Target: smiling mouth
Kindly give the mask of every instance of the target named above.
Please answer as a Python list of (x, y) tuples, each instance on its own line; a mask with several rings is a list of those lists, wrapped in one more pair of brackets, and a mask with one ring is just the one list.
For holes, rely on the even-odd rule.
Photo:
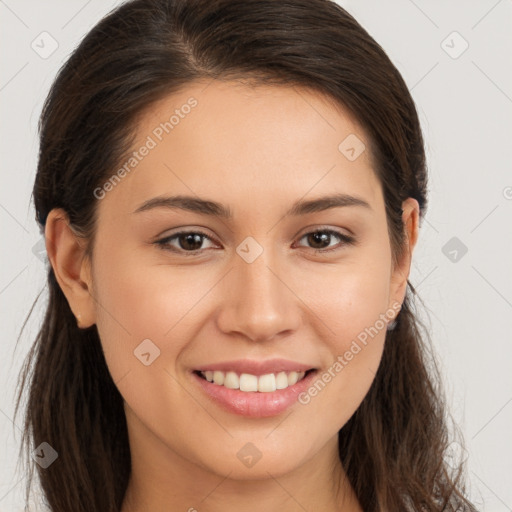
[(204, 380), (219, 386), (244, 392), (252, 392), (267, 393), (285, 389), (296, 384), (302, 380), (308, 375), (317, 370), (311, 369), (306, 371), (297, 371), (270, 373), (259, 376), (247, 373), (239, 373), (232, 371), (194, 371), (194, 373)]

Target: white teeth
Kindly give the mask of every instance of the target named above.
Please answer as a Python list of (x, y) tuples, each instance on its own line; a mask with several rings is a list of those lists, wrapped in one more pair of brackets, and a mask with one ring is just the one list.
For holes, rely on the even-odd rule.
[(276, 389), (284, 389), (288, 387), (288, 377), (286, 373), (284, 372), (279, 372), (276, 376)]
[(245, 392), (272, 392), (277, 390), (284, 389), (295, 384), (304, 377), (305, 372), (299, 372), (293, 371), (287, 373), (283, 371), (276, 374), (271, 373), (265, 375), (257, 376), (250, 374), (244, 373), (239, 376), (236, 372), (230, 371), (226, 372), (218, 371), (205, 371), (201, 373), (208, 381), (218, 385), (222, 385), (231, 389), (238, 389)]
[(258, 391), (263, 392), (272, 392), (276, 390), (276, 378), (274, 374), (267, 374), (259, 377), (258, 382)]
[(293, 371), (288, 374), (288, 384), (291, 385), (295, 384), (298, 380), (298, 373), (294, 371)]
[(231, 389), (239, 389), (240, 385), (240, 380), (238, 376), (235, 372), (227, 372), (224, 381), (224, 386)]
[(220, 371), (214, 371), (213, 374), (213, 382), (218, 385), (223, 385), (225, 376), (224, 377), (224, 373)]
[(254, 375), (244, 373), (240, 375), (240, 391), (251, 392), (258, 391), (258, 377)]

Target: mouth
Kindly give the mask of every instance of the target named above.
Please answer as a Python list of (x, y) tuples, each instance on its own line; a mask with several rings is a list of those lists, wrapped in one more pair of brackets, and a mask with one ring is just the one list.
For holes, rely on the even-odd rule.
[(275, 373), (269, 373), (262, 375), (256, 375), (248, 373), (240, 373), (233, 371), (208, 370), (204, 371), (195, 370), (194, 373), (203, 379), (215, 385), (247, 393), (270, 393), (279, 390), (284, 390), (300, 382), (316, 369), (312, 368), (306, 371), (292, 371), (288, 372), (282, 371)]
[(293, 406), (298, 400), (298, 395), (312, 385), (318, 370), (307, 365), (283, 360), (276, 360), (261, 362), (241, 360), (206, 366), (193, 370), (190, 374), (194, 383), (211, 403), (225, 411), (250, 418), (260, 418), (276, 416)]

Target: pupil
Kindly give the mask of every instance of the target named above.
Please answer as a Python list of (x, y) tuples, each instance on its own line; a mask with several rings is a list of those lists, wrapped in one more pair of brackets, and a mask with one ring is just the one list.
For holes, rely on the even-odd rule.
[(184, 249), (195, 250), (200, 249), (202, 241), (202, 235), (198, 234), (188, 234), (180, 236), (180, 246)]
[(309, 234), (309, 239), (310, 243), (312, 240), (313, 244), (320, 242), (321, 245), (323, 241), (325, 243), (324, 244), (321, 248), (327, 247), (329, 245), (329, 241), (330, 235), (326, 233), (322, 233), (318, 232), (319, 233), (314, 233), (310, 235)]

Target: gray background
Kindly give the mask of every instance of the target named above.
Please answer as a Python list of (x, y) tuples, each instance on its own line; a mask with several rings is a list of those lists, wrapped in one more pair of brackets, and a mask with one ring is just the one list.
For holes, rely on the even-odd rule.
[[(405, 79), (415, 99), (425, 136), (430, 173), (430, 205), (421, 229), (411, 280), (427, 307), (433, 342), (440, 357), (447, 395), (454, 417), (465, 435), (471, 496), (481, 510), (496, 512), (512, 511), (512, 356), (512, 243), (511, 239), (512, 199), (511, 137), (512, 133), (512, 0), (454, 1), (398, 0), (384, 1), (340, 1), (385, 49)], [(37, 158), (37, 123), (43, 101), (57, 71), (84, 34), (119, 1), (53, 1), (0, 0), (1, 68), (0, 72), (1, 150), (0, 226), (1, 230), (0, 307), (3, 328), (0, 349), (0, 511), (22, 511), (24, 474), (16, 469), (21, 431), (21, 416), (13, 423), (14, 397), (17, 373), (41, 322), (46, 295), (42, 295), (15, 351), (16, 340), (32, 302), (45, 284), (45, 268), (37, 249), (41, 241), (30, 198)], [(50, 54), (52, 43), (47, 31), (59, 46)]]

